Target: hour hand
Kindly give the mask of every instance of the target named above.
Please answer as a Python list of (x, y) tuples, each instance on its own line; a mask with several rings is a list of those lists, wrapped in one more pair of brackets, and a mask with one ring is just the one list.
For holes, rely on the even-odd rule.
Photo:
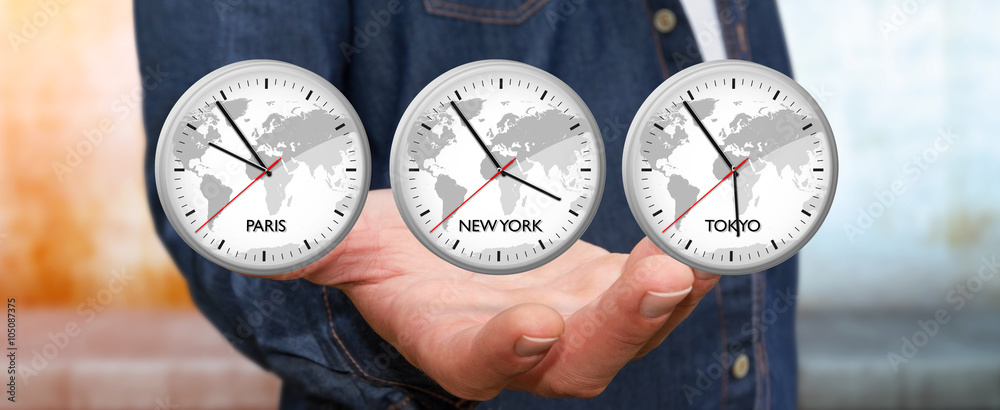
[(272, 175), (272, 171), (268, 170), (265, 168), (257, 164), (235, 154), (230, 151), (223, 148), (213, 143), (209, 142), (208, 145), (221, 151), (247, 164), (259, 170), (259, 171), (266, 172), (267, 177)]
[(734, 197), (736, 224), (736, 236), (740, 238), (740, 223), (739, 200), (738, 191), (737, 174), (734, 168), (732, 180), (733, 180)]

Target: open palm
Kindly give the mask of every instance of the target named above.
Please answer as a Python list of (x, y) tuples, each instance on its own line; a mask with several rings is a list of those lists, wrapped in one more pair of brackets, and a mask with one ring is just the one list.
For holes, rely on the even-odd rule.
[(581, 240), (564, 254), (543, 267), (521, 274), (501, 276), (485, 275), (463, 270), (438, 258), (420, 244), (401, 220), (388, 189), (371, 192), (361, 217), (347, 238), (331, 253), (305, 269), (282, 275), (276, 279), (306, 278), (311, 281), (344, 290), (371, 326), (411, 362), (456, 396), (480, 400), (492, 398), (505, 388), (525, 390), (548, 397), (591, 397), (600, 393), (625, 364), (657, 346), (689, 313), (718, 280), (718, 276), (695, 272), (664, 254), (645, 238), (628, 254), (615, 254)]

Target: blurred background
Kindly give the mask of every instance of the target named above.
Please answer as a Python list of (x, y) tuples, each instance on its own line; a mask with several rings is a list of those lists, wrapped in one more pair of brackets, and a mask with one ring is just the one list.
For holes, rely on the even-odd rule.
[[(822, 230), (802, 252), (801, 286), (799, 290), (800, 407), (809, 408), (1000, 408), (1000, 275), (993, 272), (1000, 242), (1000, 183), (996, 182), (998, 167), (996, 96), (1000, 90), (1000, 36), (994, 20), (1000, 13), (1000, 2), (925, 0), (781, 0), (780, 5), (796, 77), (825, 109), (836, 135), (841, 158), (840, 185), (834, 205)], [(142, 79), (135, 54), (130, 1), (0, 0), (0, 74), (0, 298), (16, 298), (20, 370), (18, 408), (275, 408), (280, 382), (238, 355), (194, 309), (183, 282), (154, 234), (143, 191), (141, 108)]]

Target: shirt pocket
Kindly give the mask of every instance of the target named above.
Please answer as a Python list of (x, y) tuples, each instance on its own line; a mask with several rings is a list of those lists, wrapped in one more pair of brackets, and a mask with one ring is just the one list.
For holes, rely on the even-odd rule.
[(432, 15), (447, 17), (486, 24), (509, 25), (518, 25), (537, 13), (549, 0), (423, 0), (426, 11)]

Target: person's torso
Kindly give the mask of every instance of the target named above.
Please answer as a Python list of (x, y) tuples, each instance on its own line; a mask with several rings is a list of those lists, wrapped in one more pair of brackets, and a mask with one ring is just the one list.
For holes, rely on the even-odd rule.
[[(148, 90), (146, 105), (147, 134), (154, 148), (159, 125), (176, 98), (201, 75), (230, 62), (259, 58), (283, 60), (305, 67), (329, 79), (354, 105), (370, 138), (373, 164), (372, 189), (389, 187), (389, 151), (397, 123), (412, 98), (433, 79), (455, 66), (482, 59), (509, 59), (531, 64), (558, 76), (579, 94), (597, 119), (606, 149), (606, 186), (600, 208), (582, 239), (616, 252), (627, 252), (644, 236), (627, 207), (621, 176), (622, 150), (633, 115), (652, 90), (673, 73), (702, 61), (696, 36), (720, 35), (687, 18), (678, 0), (479, 0), (302, 1), (294, 3), (244, 0), (221, 8), (194, 4), (135, 4), (141, 64), (156, 64), (172, 75), (159, 90)], [(797, 290), (795, 258), (765, 273), (723, 278), (718, 287), (658, 349), (625, 367), (602, 395), (592, 400), (543, 400), (520, 392), (505, 392), (480, 408), (516, 408), (751, 407), (795, 407), (794, 309), (776, 310), (775, 303), (793, 298)], [(252, 337), (252, 345), (236, 347), (278, 373), (312, 400), (379, 406), (405, 400), (411, 405), (468, 405), (438, 389), (373, 332), (341, 292), (306, 284), (288, 292), (303, 293), (301, 305), (281, 320), (262, 324)], [(147, 184), (161, 236), (192, 285), (196, 302), (221, 330), (234, 329), (250, 305), (237, 297), (286, 285), (263, 284), (219, 269), (189, 251), (166, 224), (155, 200), (154, 184)], [(749, 59), (790, 74), (790, 65), (774, 1), (714, 0), (727, 57)], [(277, 335), (298, 334), (310, 342), (291, 346)], [(750, 366), (746, 375), (732, 370), (737, 358), (745, 356)], [(668, 9), (677, 17), (673, 25), (655, 22)], [(335, 385), (349, 376), (353, 388)], [(219, 299), (228, 299), (237, 306), (224, 307)]]

